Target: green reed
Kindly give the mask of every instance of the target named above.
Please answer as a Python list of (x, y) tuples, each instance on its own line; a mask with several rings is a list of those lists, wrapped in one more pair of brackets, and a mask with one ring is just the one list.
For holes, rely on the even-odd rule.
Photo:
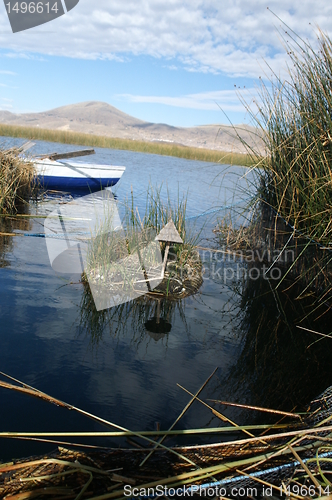
[(141, 141), (88, 134), (70, 131), (64, 131), (44, 129), (37, 127), (26, 127), (0, 124), (0, 136), (18, 137), (37, 140), (41, 140), (58, 143), (84, 145), (92, 147), (98, 147), (147, 153), (177, 157), (187, 159), (226, 164), (249, 166), (251, 159), (247, 154), (229, 152), (190, 147), (174, 144)]
[(266, 156), (262, 157), (247, 144), (248, 151), (257, 167), (260, 199), (289, 222), (294, 227), (306, 235), (325, 244), (330, 241), (332, 228), (332, 69), (332, 42), (327, 35), (319, 31), (317, 37), (318, 48), (294, 37), (287, 48), (290, 61), (287, 79), (282, 80), (276, 75), (267, 83), (262, 82), (257, 102), (258, 112), (248, 109), (256, 125), (260, 129), (265, 149)]
[[(161, 269), (156, 250), (155, 237), (169, 221), (173, 221), (183, 241), (182, 245), (173, 245), (169, 253), (169, 259), (172, 263), (172, 275), (180, 273), (184, 276), (183, 272), (186, 265), (186, 275), (188, 266), (193, 270), (200, 271), (200, 262), (195, 249), (199, 235), (188, 232), (185, 223), (187, 200), (186, 196), (181, 197), (179, 192), (177, 200), (172, 200), (169, 191), (165, 199), (162, 195), (162, 186), (155, 188), (151, 186), (147, 190), (145, 212), (141, 215), (137, 208), (133, 191), (130, 199), (125, 201), (120, 208), (123, 229), (114, 231), (114, 215), (111, 208), (110, 213), (104, 214), (96, 235), (91, 241), (88, 253), (88, 262), (87, 273), (92, 280), (100, 284), (109, 283), (118, 290), (131, 292), (135, 287), (138, 278), (137, 269), (142, 269), (142, 262), (144, 261), (145, 272), (149, 271), (151, 280), (160, 278)], [(165, 244), (161, 244), (161, 251), (163, 255)]]
[[(154, 187), (150, 185), (147, 191), (145, 212), (143, 217), (141, 217), (135, 205), (135, 200), (133, 190), (131, 194), (131, 199), (126, 201), (125, 208), (125, 228), (131, 227), (145, 230), (152, 229), (157, 235), (165, 225), (172, 219), (183, 241), (182, 245), (177, 244), (172, 247), (172, 253), (176, 256), (177, 260), (181, 260), (181, 255), (190, 252), (194, 251), (194, 247), (197, 243), (199, 237), (199, 233), (189, 232), (185, 224), (187, 204), (187, 195), (181, 195), (178, 191), (177, 199), (173, 200), (168, 190), (165, 197), (162, 193), (162, 186)], [(162, 253), (164, 252), (165, 244), (162, 244)]]

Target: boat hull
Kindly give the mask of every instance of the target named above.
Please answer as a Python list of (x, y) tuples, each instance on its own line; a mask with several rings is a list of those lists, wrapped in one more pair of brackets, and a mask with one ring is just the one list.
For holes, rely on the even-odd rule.
[(37, 160), (34, 164), (40, 185), (46, 189), (50, 190), (75, 191), (81, 191), (92, 192), (113, 186), (119, 181), (126, 167), (122, 167), (103, 165), (89, 164), (77, 162), (64, 162), (49, 160)]

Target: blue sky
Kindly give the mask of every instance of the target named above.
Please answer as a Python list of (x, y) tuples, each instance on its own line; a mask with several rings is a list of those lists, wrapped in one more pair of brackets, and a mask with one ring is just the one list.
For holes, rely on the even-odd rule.
[(287, 56), (279, 33), (281, 22), (270, 11), (274, 12), (297, 34), (315, 43), (317, 25), (330, 35), (332, 31), (332, 4), (324, 0), (278, 1), (210, 0), (80, 0), (79, 4), (65, 15), (47, 24), (18, 33), (12, 33), (4, 5), (0, 4), (0, 108), (14, 112), (38, 112), (69, 104), (90, 100), (105, 101), (127, 113), (143, 120), (181, 126), (190, 126), (214, 123), (228, 123), (225, 113), (234, 124), (248, 122), (248, 117), (237, 95), (240, 86), (248, 102), (255, 96), (260, 77), (268, 77), (272, 68), (277, 74), (286, 75)]

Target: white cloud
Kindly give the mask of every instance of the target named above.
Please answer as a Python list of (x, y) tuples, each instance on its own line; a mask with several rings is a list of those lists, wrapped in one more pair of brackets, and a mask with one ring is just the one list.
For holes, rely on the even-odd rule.
[(13, 59), (21, 59), (32, 60), (36, 60), (42, 62), (47, 60), (43, 57), (37, 56), (34, 54), (23, 52), (20, 50), (21, 51), (13, 52), (9, 52), (4, 54), (4, 58), (5, 57)]
[(163, 104), (169, 106), (202, 110), (211, 110), (220, 111), (221, 107), (224, 111), (243, 112), (243, 106), (239, 99), (239, 94), (247, 102), (253, 101), (253, 99), (257, 99), (257, 93), (256, 89), (243, 89), (239, 90), (235, 89), (233, 90), (229, 90), (213, 91), (186, 95), (177, 97), (165, 96), (147, 96), (127, 94), (121, 94), (117, 96), (120, 100), (137, 103), (146, 103)]
[(0, 74), (13, 76), (17, 76), (17, 73), (10, 71), (4, 70), (0, 70)]
[[(19, 52), (19, 57), (30, 57), (29, 52), (92, 59), (114, 59), (122, 61), (133, 55), (149, 55), (154, 57), (177, 58), (188, 71), (223, 72), (229, 75), (239, 76), (243, 75), (257, 77), (261, 72), (259, 65), (264, 57), (274, 70), (278, 71), (283, 63), (285, 56), (276, 27), (280, 27), (280, 21), (268, 10), (265, 0), (250, 2), (243, 0), (176, 0), (128, 0), (124, 2), (119, 0), (86, 0), (80, 2), (72, 11), (52, 22), (52, 32), (49, 24), (13, 35), (9, 29), (9, 25), (4, 6), (0, 11), (0, 46)], [(332, 4), (323, 0), (294, 2), (291, 8), (288, 0), (271, 0), (268, 5), (283, 21), (302, 37), (315, 41), (314, 26), (318, 25), (324, 30), (332, 34)], [(26, 50), (22, 54), (22, 46)]]

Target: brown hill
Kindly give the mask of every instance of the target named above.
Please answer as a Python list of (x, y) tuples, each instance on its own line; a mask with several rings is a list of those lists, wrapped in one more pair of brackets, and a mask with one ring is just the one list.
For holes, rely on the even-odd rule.
[[(56, 108), (48, 111), (37, 113), (16, 114), (5, 111), (0, 111), (0, 123), (59, 130), (65, 130), (77, 132), (138, 140), (168, 142), (182, 144), (188, 146), (219, 150), (245, 152), (244, 148), (231, 127), (219, 124), (186, 128), (146, 122), (133, 117), (106, 103), (95, 101), (90, 101)], [(252, 142), (255, 129), (247, 126), (236, 127), (241, 135), (247, 142)]]

